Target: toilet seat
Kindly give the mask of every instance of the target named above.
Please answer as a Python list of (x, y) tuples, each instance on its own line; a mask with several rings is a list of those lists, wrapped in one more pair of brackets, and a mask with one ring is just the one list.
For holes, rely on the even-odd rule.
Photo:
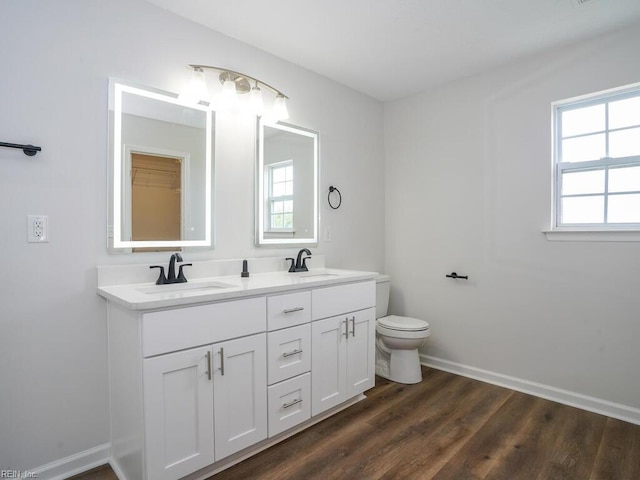
[(406, 332), (411, 331), (415, 332), (420, 331), (429, 331), (429, 323), (423, 320), (409, 317), (391, 315), (389, 316), (383, 317), (377, 320), (378, 325), (388, 330), (402, 331)]
[(429, 325), (426, 321), (409, 317), (404, 317), (392, 315), (391, 316), (383, 317), (377, 320), (376, 325), (376, 330), (378, 334), (388, 337), (402, 339), (419, 339), (428, 337), (430, 333)]

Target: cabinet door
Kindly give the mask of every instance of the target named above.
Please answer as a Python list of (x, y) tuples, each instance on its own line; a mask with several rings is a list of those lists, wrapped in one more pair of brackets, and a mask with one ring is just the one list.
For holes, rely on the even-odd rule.
[(371, 308), (348, 315), (348, 319), (349, 335), (347, 343), (347, 399), (355, 396), (373, 387), (375, 383), (375, 309)]
[(155, 480), (172, 480), (177, 479), (214, 462), (213, 407), (213, 389), (212, 382), (209, 378), (209, 363), (210, 347), (203, 347), (164, 355), (144, 360), (144, 413), (146, 452), (146, 477)]
[(265, 333), (213, 345), (214, 369), (214, 396), (215, 440), (216, 444), (215, 455), (216, 461), (267, 438), (267, 399), (266, 338)]
[(312, 415), (316, 415), (347, 400), (346, 391), (347, 382), (346, 371), (347, 316), (338, 316), (313, 322), (312, 327)]

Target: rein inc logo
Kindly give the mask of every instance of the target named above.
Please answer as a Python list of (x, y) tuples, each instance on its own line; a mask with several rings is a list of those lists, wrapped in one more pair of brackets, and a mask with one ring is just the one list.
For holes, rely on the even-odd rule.
[(38, 474), (34, 472), (29, 471), (15, 470), (0, 470), (0, 479), (23, 479), (38, 478)]

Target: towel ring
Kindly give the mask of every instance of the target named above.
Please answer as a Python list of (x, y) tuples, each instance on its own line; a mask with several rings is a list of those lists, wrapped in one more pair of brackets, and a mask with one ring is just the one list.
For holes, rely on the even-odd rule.
[[(340, 192), (338, 188), (330, 185), (329, 190), (328, 197), (327, 197), (329, 205), (332, 209), (338, 209), (341, 205), (342, 201), (342, 197)], [(332, 193), (336, 191), (339, 197), (338, 203), (335, 207), (332, 203), (331, 198), (331, 193)]]

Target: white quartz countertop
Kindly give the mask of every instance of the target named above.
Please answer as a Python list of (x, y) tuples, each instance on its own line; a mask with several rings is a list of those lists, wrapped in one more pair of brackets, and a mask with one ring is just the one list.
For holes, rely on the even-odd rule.
[(374, 279), (378, 274), (373, 272), (325, 268), (313, 268), (306, 272), (291, 273), (284, 271), (253, 273), (247, 278), (242, 278), (238, 275), (199, 278), (180, 284), (156, 285), (152, 283), (142, 283), (102, 286), (98, 288), (98, 294), (108, 300), (133, 310), (148, 310), (196, 304), (276, 293), (286, 293), (290, 291), (335, 285), (342, 283)]

